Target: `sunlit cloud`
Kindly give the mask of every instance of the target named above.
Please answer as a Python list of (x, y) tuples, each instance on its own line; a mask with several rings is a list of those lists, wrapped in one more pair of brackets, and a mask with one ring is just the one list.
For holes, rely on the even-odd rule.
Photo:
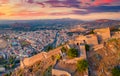
[(119, 17), (120, 15), (120, 1), (118, 0), (0, 0), (0, 10), (3, 10), (1, 11), (0, 12), (0, 19), (48, 19), (65, 18), (71, 18), (88, 20), (92, 20), (101, 18), (101, 19), (105, 18), (110, 19), (120, 19)]

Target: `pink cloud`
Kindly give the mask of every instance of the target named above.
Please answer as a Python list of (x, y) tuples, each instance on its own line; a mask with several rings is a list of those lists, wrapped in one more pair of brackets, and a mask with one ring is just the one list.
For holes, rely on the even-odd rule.
[(97, 6), (105, 4), (109, 4), (113, 2), (112, 0), (95, 0), (93, 3), (93, 5)]
[(3, 4), (9, 3), (9, 0), (0, 0), (0, 3)]
[(44, 16), (48, 14), (44, 12), (36, 12), (23, 10), (17, 13), (12, 14), (9, 16), (25, 16), (23, 17), (28, 16), (26, 17), (31, 16)]
[(60, 12), (56, 13), (51, 13), (50, 15), (58, 16), (63, 15), (69, 15), (73, 13), (70, 12)]
[(0, 16), (6, 15), (5, 14), (0, 12)]
[(88, 4), (94, 6), (109, 5), (114, 4), (115, 4), (120, 2), (120, 0), (81, 0), (82, 4)]

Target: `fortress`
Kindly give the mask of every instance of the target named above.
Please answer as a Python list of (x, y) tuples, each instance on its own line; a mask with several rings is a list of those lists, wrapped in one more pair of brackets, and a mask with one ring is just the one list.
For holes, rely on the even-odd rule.
[[(96, 50), (104, 47), (102, 43), (103, 41), (109, 39), (111, 36), (110, 29), (108, 28), (103, 28), (99, 29), (96, 29), (94, 30), (94, 34), (85, 35), (84, 37), (84, 35), (80, 35), (76, 37), (72, 40), (68, 40), (70, 41), (64, 46), (68, 48), (73, 48), (73, 47), (79, 50), (80, 52), (80, 56), (76, 58), (69, 60), (67, 60), (64, 62), (68, 64), (69, 62), (70, 64), (75, 63), (79, 60), (82, 59), (86, 59), (86, 53), (85, 44), (89, 44), (88, 45)], [(62, 46), (61, 46), (57, 48), (48, 52), (49, 53), (43, 52), (42, 52), (29, 58), (25, 58), (21, 61), (20, 65), (20, 69), (21, 68), (29, 67), (33, 65), (37, 62), (48, 60), (53, 56), (60, 55), (62, 56), (62, 54), (61, 50)]]
[[(95, 34), (91, 34), (83, 36), (83, 35), (78, 36), (74, 38), (74, 39), (69, 41), (68, 43), (69, 45), (80, 46), (77, 48), (81, 49), (81, 53), (82, 51), (85, 55), (84, 49), (85, 51), (85, 47), (83, 48), (82, 46), (86, 44), (91, 45), (89, 46), (94, 46), (99, 44), (98, 41), (101, 40), (99, 41), (107, 39), (111, 37), (110, 33), (110, 29), (108, 28), (103, 28), (101, 29), (96, 29), (94, 30)], [(57, 48), (47, 53), (46, 52), (42, 52), (29, 58), (24, 58), (23, 62), (22, 60), (20, 66), (22, 68), (25, 66), (29, 67), (30, 66), (37, 62), (38, 61), (45, 60), (45, 59), (50, 57), (54, 55), (61, 54), (61, 48), (63, 47), (58, 47), (60, 48)], [(71, 48), (71, 46), (68, 47)]]
[(76, 37), (72, 40), (69, 41), (70, 44), (74, 44), (78, 45), (87, 44), (90, 46), (93, 46), (98, 45), (104, 41), (112, 37), (111, 36), (111, 35), (109, 27), (107, 28), (95, 29), (94, 32), (94, 34), (85, 35), (84, 37), (84, 35), (80, 35)]

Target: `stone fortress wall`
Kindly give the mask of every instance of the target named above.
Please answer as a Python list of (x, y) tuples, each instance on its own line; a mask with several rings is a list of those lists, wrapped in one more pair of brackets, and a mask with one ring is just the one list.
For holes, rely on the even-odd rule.
[(61, 54), (61, 48), (63, 47), (58, 47), (60, 48), (57, 48), (53, 50), (49, 51), (51, 52), (45, 53), (47, 52), (42, 52), (29, 58), (25, 58), (23, 59), (25, 60), (21, 61), (20, 66), (20, 68), (23, 68), (31, 66), (37, 62), (39, 61), (46, 60), (46, 59), (51, 57), (55, 55)]
[(86, 36), (81, 35), (77, 37), (73, 40), (70, 41), (71, 44), (82, 45), (83, 44), (87, 44), (91, 46), (99, 44), (98, 43), (97, 35), (91, 34), (90, 35), (86, 35)]
[(55, 75), (56, 76), (61, 76), (63, 75), (67, 76), (71, 76), (71, 74), (65, 71), (60, 70), (56, 69), (52, 69), (52, 72), (53, 76)]
[(95, 29), (94, 31), (98, 38), (99, 42), (101, 41), (101, 42), (105, 40), (110, 38), (111, 37), (110, 28), (103, 28), (101, 29)]
[(86, 37), (86, 43), (91, 46), (96, 45), (98, 44), (98, 40), (96, 35), (92, 34), (88, 35)]

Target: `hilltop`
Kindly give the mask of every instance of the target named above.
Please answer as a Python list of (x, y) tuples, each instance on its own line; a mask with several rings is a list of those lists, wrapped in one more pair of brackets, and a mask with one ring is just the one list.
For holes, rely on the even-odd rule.
[(113, 38), (107, 41), (106, 42), (105, 44), (104, 42), (104, 47), (98, 50), (94, 51), (89, 51), (88, 54), (87, 53), (90, 69), (90, 76), (112, 76), (112, 74), (111, 73), (113, 68), (117, 66), (119, 66), (120, 60), (120, 38), (116, 39)]
[[(119, 66), (120, 60), (120, 36), (119, 38), (120, 31), (111, 31), (109, 27), (106, 28), (94, 29), (92, 34), (82, 35), (78, 35), (78, 36), (57, 48), (47, 52), (43, 52), (28, 58), (25, 58), (21, 61), (20, 66), (18, 69), (16, 69), (12, 76), (23, 75), (37, 75), (46, 76), (45, 73), (48, 76), (57, 75), (57, 76), (61, 75), (74, 76), (80, 76), (78, 75), (85, 76), (83, 75), (89, 76), (87, 75), (94, 76), (115, 76), (113, 75), (112, 74), (112, 70), (117, 66)], [(60, 74), (55, 72), (55, 71), (60, 72)], [(112, 63), (111, 61), (112, 59)], [(82, 72), (81, 70), (82, 68)]]

